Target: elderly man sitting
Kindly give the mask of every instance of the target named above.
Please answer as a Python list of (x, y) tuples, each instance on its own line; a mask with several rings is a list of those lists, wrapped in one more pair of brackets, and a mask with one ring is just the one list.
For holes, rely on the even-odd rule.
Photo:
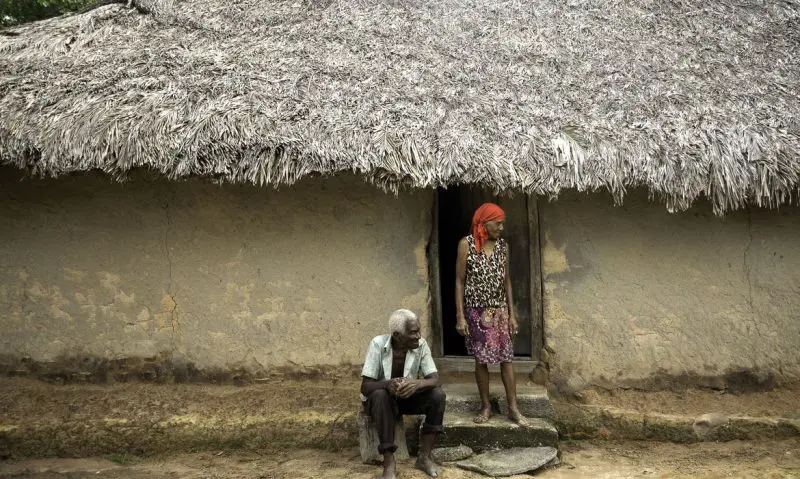
[(437, 433), (441, 433), (445, 406), (445, 394), (439, 386), (437, 370), (431, 356), (431, 352), (425, 340), (421, 338), (419, 321), (414, 313), (408, 310), (401, 309), (394, 312), (389, 319), (389, 335), (377, 336), (370, 342), (362, 372), (361, 394), (366, 414), (370, 415), (377, 428), (380, 444), (378, 450), (384, 457), (382, 478), (395, 478), (396, 470), (394, 455), (396, 448), (394, 441), (395, 419), (405, 414), (425, 414), (419, 454), (415, 466), (432, 477), (436, 477), (439, 472), (432, 459), (431, 452)]

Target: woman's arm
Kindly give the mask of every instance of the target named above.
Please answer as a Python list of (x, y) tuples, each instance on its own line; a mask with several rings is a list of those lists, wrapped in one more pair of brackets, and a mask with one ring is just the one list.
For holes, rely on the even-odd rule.
[(518, 330), (518, 324), (514, 310), (513, 305), (512, 285), (510, 275), (510, 248), (508, 243), (506, 240), (506, 253), (505, 276), (505, 287), (507, 299), (507, 303), (509, 314), (509, 322), (510, 334), (513, 336), (517, 334)]
[(464, 238), (459, 242), (456, 266), (456, 282), (455, 286), (456, 308), (456, 328), (459, 334), (463, 336), (468, 336), (469, 332), (466, 320), (464, 314), (464, 291), (466, 279), (466, 268), (468, 248), (467, 239)]

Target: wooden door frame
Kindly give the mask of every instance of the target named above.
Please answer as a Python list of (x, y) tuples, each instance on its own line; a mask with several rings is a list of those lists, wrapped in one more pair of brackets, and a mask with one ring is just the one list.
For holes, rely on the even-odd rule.
[(427, 255), (429, 278), (430, 312), (430, 333), (431, 343), (429, 344), (433, 357), (438, 358), (443, 357), (442, 308), (439, 259), (440, 255), (439, 251), (439, 193), (437, 188), (434, 192), (433, 209), (431, 217), (432, 222), (426, 257)]
[(533, 361), (540, 361), (544, 343), (543, 284), (541, 254), (541, 231), (539, 219), (538, 199), (531, 195), (526, 195), (526, 200), (528, 215), (529, 239), (530, 278), (531, 298), (531, 311), (536, 314), (536, 320), (531, 326), (531, 348)]
[[(530, 195), (525, 195), (528, 216), (530, 261), (531, 312), (537, 315), (536, 320), (531, 326), (531, 348), (532, 352), (531, 361), (537, 363), (540, 359), (544, 342), (543, 285), (541, 258), (541, 244), (540, 240), (541, 232), (537, 197)], [(443, 332), (442, 303), (440, 281), (439, 253), (440, 249), (439, 238), (439, 193), (436, 189), (434, 196), (430, 235), (427, 251), (431, 320), (430, 345), (433, 356), (437, 358), (444, 358)]]

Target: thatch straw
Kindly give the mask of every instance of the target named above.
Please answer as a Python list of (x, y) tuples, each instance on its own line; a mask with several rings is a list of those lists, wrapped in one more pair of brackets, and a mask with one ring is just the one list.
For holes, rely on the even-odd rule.
[(16, 28), (17, 37), (0, 37), (0, 160), (46, 176), (97, 168), (119, 177), (134, 167), (148, 167), (172, 178), (195, 175), (266, 185), (289, 184), (306, 175), (353, 171), (391, 190), (405, 184), (420, 187), (479, 182), (495, 189), (554, 195), (566, 187), (587, 190), (606, 188), (619, 200), (627, 189), (644, 185), (673, 211), (687, 208), (701, 194), (709, 197), (718, 213), (750, 204), (772, 207), (797, 200), (800, 186), (800, 8), (798, 0), (442, 0), (299, 0), (286, 2), (259, 0), (138, 0), (151, 13), (144, 16), (119, 4)]

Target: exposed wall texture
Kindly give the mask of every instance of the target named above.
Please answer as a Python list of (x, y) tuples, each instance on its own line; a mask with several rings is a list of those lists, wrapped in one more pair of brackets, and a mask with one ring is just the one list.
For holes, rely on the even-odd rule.
[(661, 204), (651, 204), (640, 191), (625, 199), (624, 207), (614, 207), (607, 195), (568, 194), (553, 202), (540, 202), (544, 287), (545, 343), (555, 352), (551, 356), (551, 378), (561, 390), (577, 391), (589, 385), (655, 388), (681, 383), (720, 387), (735, 387), (737, 382), (767, 387), (776, 382), (800, 379), (800, 215), (800, 208), (785, 208), (779, 211), (749, 209), (719, 219), (705, 203), (681, 214), (669, 214)]
[[(419, 313), (430, 336), (426, 251), (434, 193), (428, 190), (389, 196), (353, 177), (313, 179), (279, 190), (240, 186), (217, 186), (204, 181), (174, 182), (137, 177), (123, 185), (96, 174), (48, 180), (22, 179), (19, 172), (4, 167), (0, 177), (0, 367), (23, 370), (31, 364), (61, 364), (78, 357), (90, 362), (150, 358), (209, 371), (245, 371), (255, 375), (360, 364), (369, 338), (384, 331), (387, 316), (396, 307), (409, 307)], [(545, 341), (550, 351), (551, 380), (563, 391), (577, 391), (590, 385), (658, 388), (677, 383), (727, 387), (740, 380), (761, 386), (800, 378), (800, 208), (743, 211), (719, 219), (706, 204), (674, 216), (636, 191), (618, 208), (604, 195), (567, 194), (553, 202), (540, 202), (544, 287)]]
[(77, 357), (113, 359), (162, 356), (203, 369), (241, 369), (264, 374), (283, 367), (297, 369), (361, 363), (369, 338), (385, 331), (389, 312), (404, 306), (419, 312), (424, 326), (429, 325), (426, 247), (429, 235), (433, 192), (421, 192), (387, 195), (351, 176), (310, 180), (279, 190), (246, 186), (218, 186), (201, 181), (177, 182), (139, 178), (121, 185), (99, 175), (69, 177), (52, 180), (22, 179), (17, 171), (0, 168), (0, 356), (8, 363), (22, 357), (37, 364)]

